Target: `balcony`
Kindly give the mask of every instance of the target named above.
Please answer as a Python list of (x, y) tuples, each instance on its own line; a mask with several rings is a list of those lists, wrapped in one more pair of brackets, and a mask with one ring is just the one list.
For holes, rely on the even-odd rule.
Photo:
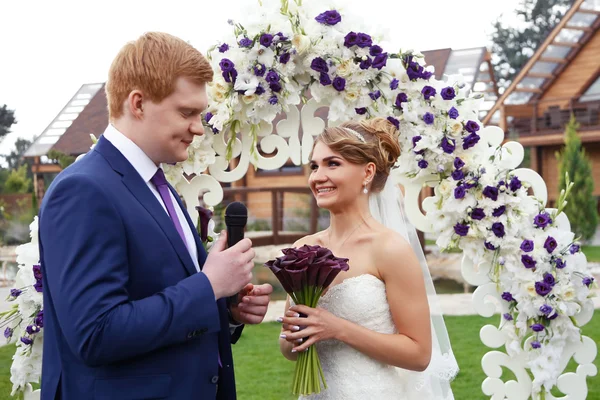
[(521, 105), (506, 106), (505, 110), (507, 118), (507, 131), (518, 136), (520, 142), (527, 145), (562, 144), (563, 133), (572, 113), (580, 126), (578, 130), (583, 141), (595, 141), (600, 140), (600, 101), (584, 102), (576, 102), (571, 99), (553, 99), (548, 101), (542, 101)]

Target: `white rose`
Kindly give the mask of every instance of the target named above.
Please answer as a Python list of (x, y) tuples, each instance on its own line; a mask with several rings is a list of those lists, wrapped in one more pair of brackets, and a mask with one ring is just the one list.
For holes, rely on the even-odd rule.
[(256, 100), (257, 98), (258, 97), (254, 94), (247, 94), (242, 97), (242, 101), (246, 104), (250, 104)]
[(354, 102), (358, 99), (359, 95), (359, 93), (357, 90), (353, 89), (350, 89), (345, 91), (345, 99), (350, 102)]
[(309, 37), (305, 36), (306, 35), (296, 34), (292, 40), (292, 44), (296, 49), (298, 54), (301, 54), (305, 52), (309, 47), (311, 43)]
[(451, 130), (452, 134), (457, 135), (461, 133), (463, 129), (462, 123), (456, 122), (451, 125)]
[(337, 67), (337, 75), (343, 77), (347, 77), (349, 76), (351, 72), (351, 68), (350, 61), (346, 60)]

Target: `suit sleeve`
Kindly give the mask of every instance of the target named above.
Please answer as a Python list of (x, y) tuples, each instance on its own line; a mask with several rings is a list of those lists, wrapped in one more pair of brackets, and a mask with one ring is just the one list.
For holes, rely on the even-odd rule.
[(132, 260), (127, 258), (125, 229), (121, 215), (97, 182), (84, 175), (72, 175), (61, 180), (44, 201), (44, 206), (40, 215), (40, 248), (45, 288), (52, 301), (61, 330), (74, 354), (78, 355), (88, 366), (101, 366), (148, 353), (162, 347), (191, 340), (191, 333), (200, 329), (210, 332), (218, 332), (220, 328), (220, 319), (213, 289), (204, 273), (197, 273), (162, 291), (144, 299), (132, 301), (126, 289)]

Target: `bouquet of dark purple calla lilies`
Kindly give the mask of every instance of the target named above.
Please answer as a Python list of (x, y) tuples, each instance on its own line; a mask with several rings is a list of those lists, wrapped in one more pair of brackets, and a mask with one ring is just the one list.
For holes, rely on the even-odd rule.
[[(296, 305), (304, 305), (315, 308), (321, 296), (340, 272), (349, 270), (348, 259), (335, 257), (329, 249), (316, 245), (305, 245), (298, 248), (287, 248), (282, 250), (284, 255), (264, 264), (273, 272)], [(294, 394), (306, 395), (321, 392), (321, 380), (325, 389), (327, 387), (322, 368), (315, 346), (310, 346), (306, 352), (301, 352), (298, 356), (294, 377), (292, 390)]]

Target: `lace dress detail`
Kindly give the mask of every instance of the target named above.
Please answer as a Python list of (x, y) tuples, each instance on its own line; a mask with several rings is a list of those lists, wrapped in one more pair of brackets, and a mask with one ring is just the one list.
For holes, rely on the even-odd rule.
[[(359, 400), (370, 399), (385, 400), (389, 399), (404, 400), (423, 400), (427, 399), (444, 400), (453, 399), (451, 392), (448, 396), (435, 396), (419, 383), (419, 373), (400, 369), (380, 362), (361, 353), (342, 342), (335, 340), (328, 340), (317, 343), (317, 349), (322, 365), (328, 388), (320, 393), (307, 396), (301, 396), (300, 399), (311, 400)], [(387, 334), (397, 333), (387, 300), (385, 284), (373, 275), (365, 274), (347, 279), (332, 287), (321, 297), (318, 306), (342, 318), (374, 331)]]

